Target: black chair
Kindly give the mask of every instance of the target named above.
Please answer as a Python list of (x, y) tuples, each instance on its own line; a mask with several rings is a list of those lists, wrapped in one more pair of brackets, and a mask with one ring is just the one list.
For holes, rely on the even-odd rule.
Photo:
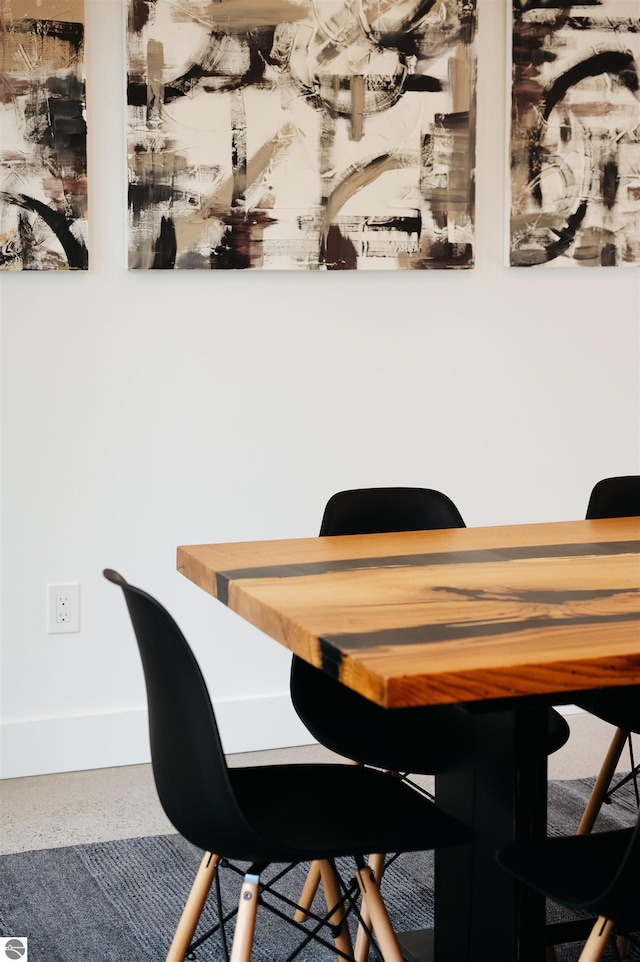
[[(291, 665), (290, 690), (296, 712), (315, 739), (329, 749), (361, 764), (404, 773), (436, 774), (457, 763), (465, 748), (469, 722), (464, 711), (450, 704), (387, 710), (366, 699), (295, 655)], [(433, 489), (393, 487), (349, 490), (337, 493), (327, 503), (321, 525), (320, 536), (331, 536), (466, 527), (456, 505), (444, 494)], [(564, 745), (569, 736), (569, 725), (557, 711), (549, 709), (547, 752), (552, 753)]]
[[(228, 769), (211, 703), (199, 666), (181, 631), (166, 610), (150, 594), (128, 584), (116, 571), (104, 570), (105, 577), (123, 590), (139, 648), (146, 684), (152, 763), (156, 786), (163, 809), (178, 832), (205, 854), (167, 958), (168, 962), (183, 962), (216, 870), (229, 859), (251, 863), (244, 871), (230, 962), (249, 962), (258, 906), (264, 904), (286, 920), (285, 914), (264, 902), (263, 893), (276, 894), (270, 883), (261, 882), (261, 872), (270, 863), (297, 863), (316, 860), (321, 864), (328, 913), (304, 929), (307, 942), (313, 938), (327, 945), (322, 935), (328, 925), (340, 958), (353, 958), (345, 912), (355, 904), (358, 888), (377, 939), (376, 954), (387, 962), (403, 961), (377, 885), (363, 858), (372, 851), (421, 851), (468, 841), (469, 831), (402, 782), (382, 772), (347, 764), (285, 765)], [(334, 859), (348, 856), (355, 861), (355, 880), (347, 884), (338, 877)]]
[[(433, 775), (457, 764), (463, 758), (469, 743), (469, 714), (452, 704), (387, 710), (366, 699), (295, 655), (292, 660), (290, 683), (291, 696), (297, 714), (316, 740), (334, 752), (360, 764), (404, 774)], [(450, 498), (437, 490), (411, 487), (387, 487), (342, 491), (332, 496), (326, 505), (319, 536), (331, 536), (466, 527), (461, 514)], [(569, 736), (569, 725), (558, 712), (550, 707), (548, 715), (547, 753), (554, 752), (565, 744)], [(303, 907), (311, 901), (320, 880), (317, 865), (310, 874), (300, 899)], [(379, 855), (369, 860), (378, 878), (382, 871), (382, 861)], [(366, 939), (361, 939), (356, 951), (357, 959), (366, 958)]]
[(635, 827), (607, 832), (511, 843), (497, 853), (497, 861), (509, 873), (545, 896), (565, 907), (598, 916), (578, 962), (599, 962), (610, 939), (617, 934), (627, 938), (640, 925), (640, 822)]
[[(640, 767), (635, 764), (631, 741), (631, 733), (640, 733), (640, 711), (638, 707), (640, 692), (637, 686), (623, 686), (610, 689), (596, 690), (577, 697), (575, 701), (578, 706), (614, 726), (616, 730), (598, 775), (591, 795), (578, 829), (578, 834), (585, 834), (591, 831), (603, 803), (609, 801), (615, 790), (630, 779), (634, 780), (636, 797), (640, 806), (640, 793), (638, 787), (638, 777)], [(587, 519), (601, 519), (640, 516), (640, 475), (605, 478), (598, 482), (591, 492), (586, 515)], [(631, 771), (612, 788), (611, 783), (625, 744), (629, 744)]]
[[(603, 804), (610, 801), (615, 791), (633, 779), (637, 801), (640, 807), (640, 795), (638, 787), (638, 777), (640, 767), (635, 764), (631, 739), (632, 733), (640, 733), (639, 691), (637, 686), (624, 686), (611, 689), (594, 690), (574, 697), (578, 706), (614, 726), (615, 731), (597, 777), (577, 830), (578, 837), (588, 835), (592, 830)], [(587, 520), (640, 516), (640, 476), (622, 476), (603, 479), (594, 486), (589, 499), (586, 515)], [(614, 923), (609, 919), (605, 928), (596, 925), (585, 948), (587, 959), (599, 958), (598, 950), (605, 943)], [(626, 743), (629, 747), (630, 759), (630, 772), (612, 786), (613, 777)], [(624, 958), (628, 953), (627, 937), (618, 935), (617, 950), (620, 957)], [(589, 866), (589, 873), (596, 873), (600, 871), (598, 863)]]

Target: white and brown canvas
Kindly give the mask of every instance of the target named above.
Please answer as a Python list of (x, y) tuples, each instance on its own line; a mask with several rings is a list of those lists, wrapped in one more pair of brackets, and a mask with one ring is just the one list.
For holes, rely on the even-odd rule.
[(510, 265), (515, 266), (640, 266), (640, 5), (637, 0), (593, 0), (587, 3), (570, 5), (549, 0), (512, 0), (512, 47)]
[(84, 55), (84, 0), (0, 0), (0, 270), (86, 270), (88, 265), (87, 242), (87, 174)]
[(129, 267), (136, 269), (396, 269), (463, 268), (474, 265), (475, 0), (128, 0), (128, 79)]

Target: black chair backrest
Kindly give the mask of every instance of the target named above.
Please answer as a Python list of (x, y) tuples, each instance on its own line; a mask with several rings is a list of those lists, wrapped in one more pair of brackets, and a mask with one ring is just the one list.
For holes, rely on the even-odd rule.
[(593, 488), (588, 505), (586, 519), (599, 519), (640, 516), (640, 475), (605, 478), (598, 482)]
[[(160, 802), (167, 816), (178, 832), (201, 849), (215, 851), (230, 858), (254, 860), (254, 852), (261, 849), (262, 841), (240, 811), (233, 793), (217, 725), (205, 681), (191, 649), (171, 615), (152, 597), (140, 589), (130, 585), (115, 571), (106, 569), (103, 576), (123, 590), (140, 652), (145, 677), (153, 774)], [(216, 836), (220, 843), (215, 847)]]
[(346, 535), (466, 527), (456, 505), (443, 493), (430, 489), (406, 487), (384, 487), (379, 488), (344, 490), (333, 495), (326, 505), (320, 531), (321, 536)]

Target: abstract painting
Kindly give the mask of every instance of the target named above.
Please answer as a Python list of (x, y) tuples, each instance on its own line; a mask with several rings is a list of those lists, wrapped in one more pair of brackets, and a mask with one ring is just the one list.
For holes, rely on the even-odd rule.
[(88, 266), (87, 241), (87, 175), (84, 58), (84, 0), (0, 0), (0, 270), (86, 270)]
[(476, 21), (475, 0), (128, 0), (128, 94), (129, 268), (136, 269), (246, 269), (327, 270), (466, 268), (473, 266), (475, 137)]
[(637, 0), (593, 0), (571, 5), (553, 0), (512, 0), (512, 83), (510, 157), (511, 169), (510, 266), (640, 266), (640, 6)]

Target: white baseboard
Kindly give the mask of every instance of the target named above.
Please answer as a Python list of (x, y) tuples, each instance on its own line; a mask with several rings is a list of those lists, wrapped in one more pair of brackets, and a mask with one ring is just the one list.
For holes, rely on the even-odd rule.
[[(0, 778), (21, 777), (145, 763), (150, 761), (149, 752), (146, 709), (123, 712), (32, 720), (2, 724), (0, 728)], [(313, 740), (294, 712), (288, 693), (276, 695), (216, 702), (215, 709), (225, 750), (228, 754), (282, 748), (313, 743)], [(582, 711), (575, 705), (561, 705), (558, 709), (564, 716)]]
[[(146, 709), (71, 717), (62, 717), (5, 723), (0, 726), (0, 778), (11, 778), (146, 763), (150, 761)], [(287, 694), (216, 702), (215, 709), (225, 751), (229, 754), (286, 747), (312, 743), (313, 739), (297, 717)]]

